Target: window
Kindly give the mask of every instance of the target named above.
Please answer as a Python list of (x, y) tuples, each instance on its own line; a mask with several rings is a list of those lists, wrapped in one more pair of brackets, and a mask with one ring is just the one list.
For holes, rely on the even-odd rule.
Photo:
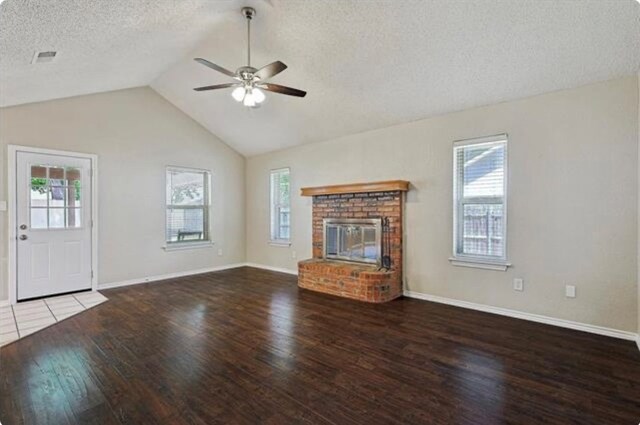
[(166, 171), (166, 244), (184, 244), (209, 241), (209, 173), (203, 170), (187, 169), (172, 167), (168, 167)]
[(497, 267), (486, 267), (506, 270), (506, 201), (507, 135), (499, 135), (477, 139), (461, 141), (454, 144), (454, 256), (453, 261), (487, 264)]
[(32, 165), (30, 169), (30, 228), (35, 229), (45, 229), (78, 228), (82, 226), (82, 203), (81, 178), (82, 174), (80, 168), (39, 165)]
[(282, 168), (284, 169), (272, 170), (270, 174), (270, 204), (271, 242), (288, 244), (290, 240), (290, 172), (289, 168)]

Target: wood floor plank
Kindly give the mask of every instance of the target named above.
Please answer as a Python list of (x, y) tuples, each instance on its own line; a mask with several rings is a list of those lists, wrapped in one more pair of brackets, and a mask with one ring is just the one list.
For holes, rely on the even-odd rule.
[(246, 267), (105, 291), (110, 301), (0, 349), (0, 420), (4, 424), (284, 424), (537, 424), (637, 424), (640, 420), (640, 355), (634, 343), (412, 299), (400, 299), (377, 306), (298, 289), (294, 276)]

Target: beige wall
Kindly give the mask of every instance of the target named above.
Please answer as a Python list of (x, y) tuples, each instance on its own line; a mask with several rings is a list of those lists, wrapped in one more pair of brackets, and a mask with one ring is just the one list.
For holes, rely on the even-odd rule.
[[(0, 200), (7, 200), (7, 145), (12, 144), (93, 153), (99, 155), (99, 283), (108, 283), (242, 262), (245, 256), (244, 233), (244, 158), (230, 148), (149, 88), (131, 89), (0, 109)], [(171, 165), (209, 169), (212, 173), (212, 236), (216, 244), (214, 248), (167, 252), (161, 249), (164, 243), (165, 209), (165, 168)], [(7, 212), (0, 212), (0, 256), (2, 260), (0, 300), (7, 298)], [(223, 249), (223, 255), (218, 257), (218, 249)]]
[[(311, 199), (298, 196), (299, 187), (391, 179), (407, 179), (413, 184), (406, 204), (406, 288), (412, 291), (635, 332), (638, 326), (637, 296), (638, 144), (638, 79), (634, 76), (584, 87), (446, 115), (250, 158), (247, 162), (246, 185), (247, 223), (247, 261), (275, 267), (296, 269), (295, 251), (299, 260), (311, 256)], [(509, 133), (508, 255), (513, 267), (506, 272), (454, 267), (448, 261), (452, 248), (452, 140), (503, 133)], [(286, 248), (268, 246), (268, 173), (270, 169), (291, 166), (293, 191), (292, 204), (292, 247)], [(514, 277), (525, 278), (525, 292), (516, 292), (511, 288)], [(577, 298), (569, 299), (564, 296), (564, 284), (577, 285)]]

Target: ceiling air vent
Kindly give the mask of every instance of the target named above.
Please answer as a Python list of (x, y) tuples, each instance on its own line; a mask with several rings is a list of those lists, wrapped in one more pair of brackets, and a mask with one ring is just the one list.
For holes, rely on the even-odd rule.
[(38, 51), (40, 52), (35, 52), (34, 56), (32, 60), (32, 64), (41, 63), (49, 63), (54, 61), (58, 53), (59, 52), (53, 51)]

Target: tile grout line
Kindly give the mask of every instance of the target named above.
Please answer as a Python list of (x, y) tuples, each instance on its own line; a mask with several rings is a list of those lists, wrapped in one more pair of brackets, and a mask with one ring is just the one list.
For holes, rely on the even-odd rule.
[(87, 308), (73, 293), (72, 296), (83, 308), (83, 312), (85, 310), (87, 310)]
[(17, 319), (15, 315), (14, 306), (12, 305), (10, 306), (12, 313), (12, 315), (14, 320), (14, 324), (18, 338), (19, 339), (21, 338), (20, 331), (18, 327)]
[(47, 302), (47, 299), (43, 299), (44, 303), (47, 307), (51, 314), (54, 318), (55, 322), (57, 323), (59, 322), (56, 316), (51, 309), (51, 308)]

